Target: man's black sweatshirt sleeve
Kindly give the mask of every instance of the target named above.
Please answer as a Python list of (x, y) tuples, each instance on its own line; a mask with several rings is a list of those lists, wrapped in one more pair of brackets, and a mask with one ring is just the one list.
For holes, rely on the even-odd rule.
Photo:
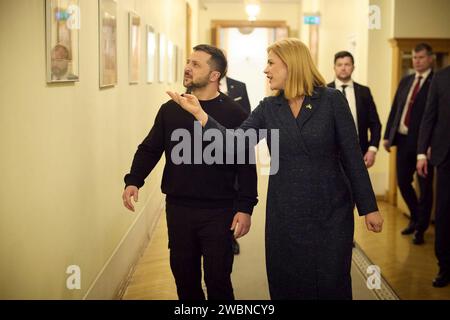
[(139, 146), (134, 156), (130, 172), (130, 173), (124, 176), (125, 186), (133, 185), (139, 188), (143, 186), (146, 178), (157, 164), (161, 157), (164, 151), (164, 137), (163, 106), (159, 110), (152, 128), (147, 136)]

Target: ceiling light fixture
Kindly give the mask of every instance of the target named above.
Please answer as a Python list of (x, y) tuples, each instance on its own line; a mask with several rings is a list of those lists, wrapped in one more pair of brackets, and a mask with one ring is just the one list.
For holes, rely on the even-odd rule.
[(260, 10), (260, 1), (258, 0), (246, 0), (245, 3), (245, 9), (248, 16), (248, 20), (250, 21), (254, 21), (256, 20), (256, 16), (259, 14)]

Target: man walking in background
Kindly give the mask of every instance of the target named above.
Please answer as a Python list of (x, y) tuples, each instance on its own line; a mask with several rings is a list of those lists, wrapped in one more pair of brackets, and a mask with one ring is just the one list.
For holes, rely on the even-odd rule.
[[(352, 54), (346, 51), (342, 51), (335, 54), (334, 63), (334, 69), (336, 77), (335, 81), (328, 84), (329, 87), (335, 88), (341, 91), (347, 99), (357, 130), (361, 149), (367, 169), (373, 166), (381, 137), (381, 125), (374, 101), (369, 88), (352, 81), (352, 74), (354, 70), (354, 59)], [(370, 132), (370, 138), (368, 134)]]
[(420, 176), (425, 178), (430, 174), (427, 155), (427, 151), (430, 147), (431, 156), (429, 160), (437, 169), (436, 200), (435, 235), (435, 253), (438, 260), (439, 268), (439, 273), (433, 282), (433, 286), (438, 287), (444, 287), (450, 283), (450, 132), (449, 128), (450, 120), (450, 65), (448, 67), (435, 74), (430, 87), (427, 104), (421, 125), (418, 141), (417, 171)]
[(226, 76), (221, 80), (220, 85), (220, 92), (221, 92), (229, 96), (233, 100), (242, 106), (243, 110), (249, 115), (251, 111), (251, 108), (247, 91), (245, 83)]
[(424, 112), (429, 89), (433, 73), (432, 69), (433, 57), (432, 47), (425, 43), (421, 43), (416, 46), (412, 53), (413, 55), (412, 62), (415, 73), (404, 77), (399, 83), (389, 116), (383, 142), (385, 149), (389, 152), (391, 146), (397, 145), (397, 160), (396, 164), (397, 176), (397, 182), (402, 196), (410, 211), (410, 223), (401, 233), (406, 235), (415, 233), (413, 243), (417, 245), (424, 243), (424, 233), (428, 227), (432, 208), (432, 192), (433, 170), (429, 164), (426, 177), (419, 176), (420, 197), (418, 197), (412, 185), (414, 174), (416, 170), (417, 152), (417, 145), (420, 126)]

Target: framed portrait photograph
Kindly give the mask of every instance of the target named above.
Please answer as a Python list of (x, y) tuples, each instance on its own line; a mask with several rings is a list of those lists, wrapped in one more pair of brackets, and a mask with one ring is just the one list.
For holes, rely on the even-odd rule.
[(99, 0), (99, 84), (100, 88), (117, 85), (118, 78), (117, 71), (117, 0)]
[(79, 43), (80, 13), (79, 0), (46, 0), (46, 75), (47, 83), (60, 82), (68, 82), (79, 81)]
[(158, 62), (159, 60), (158, 73), (159, 74), (158, 78), (161, 83), (165, 81), (166, 67), (166, 45), (167, 47), (166, 41), (166, 37), (163, 33), (159, 33), (159, 45)]
[(129, 84), (139, 83), (140, 61), (140, 32), (141, 20), (140, 16), (132, 12), (129, 12)]
[(156, 36), (154, 30), (151, 26), (147, 25), (146, 27), (147, 41), (147, 83), (153, 83), (155, 78), (155, 69), (156, 53), (157, 45), (156, 40)]

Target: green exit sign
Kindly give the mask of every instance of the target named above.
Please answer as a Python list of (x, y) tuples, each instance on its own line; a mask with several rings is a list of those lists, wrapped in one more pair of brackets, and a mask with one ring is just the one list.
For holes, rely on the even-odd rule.
[(309, 16), (304, 16), (304, 24), (311, 25), (319, 25), (320, 23), (320, 16), (316, 16), (308, 15)]

